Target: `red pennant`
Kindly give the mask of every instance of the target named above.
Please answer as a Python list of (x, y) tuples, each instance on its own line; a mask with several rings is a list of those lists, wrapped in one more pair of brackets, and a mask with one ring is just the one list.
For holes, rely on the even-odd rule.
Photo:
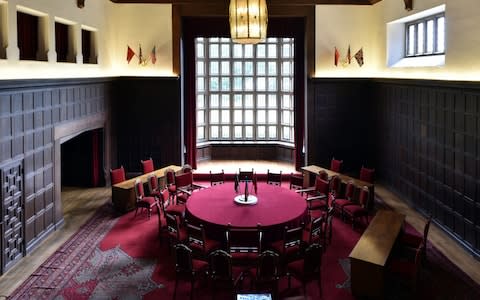
[(334, 57), (334, 65), (337, 66), (338, 66), (338, 63), (340, 55), (338, 50), (335, 46)]
[(133, 50), (127, 45), (128, 49), (127, 47), (127, 56), (126, 58), (127, 60), (129, 64), (131, 60), (135, 54)]

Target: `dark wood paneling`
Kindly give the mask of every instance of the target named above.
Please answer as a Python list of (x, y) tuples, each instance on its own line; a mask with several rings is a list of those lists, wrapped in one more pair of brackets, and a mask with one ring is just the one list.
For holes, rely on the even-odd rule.
[(480, 224), (479, 212), (475, 209), (480, 198), (480, 191), (478, 181), (480, 170), (477, 159), (480, 155), (479, 141), (480, 137), (479, 121), (480, 85), (475, 83), (416, 80), (373, 80), (373, 103), (372, 110), (376, 112), (377, 127), (376, 143), (377, 163), (376, 167), (380, 178), (393, 189), (420, 211), (427, 215), (433, 215), (435, 221), (461, 243), (476, 254), (480, 255), (478, 236), (474, 231)]
[(156, 168), (158, 168), (172, 164), (180, 165), (182, 161), (181, 155), (182, 151), (181, 138), (181, 107), (179, 79), (174, 77), (164, 78), (144, 78), (124, 77), (116, 80), (114, 84), (115, 88), (115, 96), (112, 102), (112, 119), (117, 141), (117, 165), (123, 165), (128, 172), (141, 172), (140, 160), (152, 157)]
[(371, 151), (376, 132), (373, 122), (372, 102), (370, 96), (372, 87), (369, 80), (355, 79), (315, 79), (309, 81), (309, 94), (307, 106), (308, 163), (328, 167), (332, 157), (344, 160), (343, 168), (345, 172), (358, 173), (362, 164), (373, 167), (376, 165), (374, 153)]
[(54, 142), (54, 126), (68, 124), (68, 122), (77, 121), (90, 116), (106, 112), (106, 105), (110, 90), (111, 79), (94, 79), (14, 80), (0, 81), (0, 165), (8, 164), (12, 161), (23, 160), (23, 174), (24, 184), (23, 188), (24, 214), (23, 222), (25, 233), (22, 242), (28, 254), (36, 243), (51, 232), (59, 220), (55, 220), (54, 213), (56, 200), (61, 199), (54, 199)]
[(212, 144), (197, 148), (197, 159), (202, 160), (274, 160), (294, 163), (294, 148), (281, 145), (249, 144), (228, 145)]

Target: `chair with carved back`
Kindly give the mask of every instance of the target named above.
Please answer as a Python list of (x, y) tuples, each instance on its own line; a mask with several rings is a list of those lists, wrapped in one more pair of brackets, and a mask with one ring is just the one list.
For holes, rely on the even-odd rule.
[(227, 251), (232, 255), (233, 261), (236, 265), (252, 266), (262, 251), (263, 233), (260, 223), (255, 227), (234, 227), (228, 224), (225, 234), (226, 235)]
[(126, 180), (125, 170), (123, 166), (118, 167), (120, 168), (114, 169), (110, 169), (110, 172), (111, 184), (114, 185), (118, 183), (122, 182)]
[(169, 195), (172, 201), (175, 201), (177, 191), (175, 181), (175, 172), (173, 169), (169, 168), (168, 167), (165, 171), (164, 175), (165, 177), (165, 182), (167, 189), (168, 187)]
[(310, 222), (305, 228), (303, 232), (302, 240), (303, 248), (305, 248), (314, 243), (317, 243), (322, 244), (324, 241), (325, 231), (326, 215), (322, 215), (311, 220)]
[(270, 172), (269, 168), (267, 171), (267, 184), (276, 185), (281, 186), (282, 180), (282, 171), (277, 172), (279, 173)]
[(273, 296), (273, 299), (277, 299), (278, 291), (278, 284), (280, 277), (280, 259), (279, 255), (275, 252), (270, 250), (265, 250), (259, 255), (256, 268), (253, 269), (254, 275), (255, 290), (265, 292), (271, 292)]
[(203, 224), (195, 225), (187, 221), (186, 223), (187, 237), (187, 245), (192, 249), (194, 257), (208, 262), (208, 255), (214, 250), (221, 248), (221, 244), (219, 241), (207, 238), (205, 230)]
[(200, 275), (207, 276), (208, 272), (208, 262), (194, 259), (192, 255), (192, 250), (188, 246), (179, 243), (173, 246), (174, 250), (175, 271), (176, 275), (175, 280), (175, 284), (173, 296), (173, 299), (176, 299), (177, 290), (178, 284), (180, 280), (188, 280), (191, 286), (190, 291), (190, 299), (193, 299), (195, 279)]
[(387, 268), (386, 272), (388, 283), (393, 283), (391, 282), (399, 283), (404, 285), (414, 294), (416, 290), (419, 275), (420, 275), (422, 257), (422, 253), (424, 253), (425, 244), (422, 242), (415, 248), (411, 248), (399, 256), (394, 256), (389, 258), (387, 262)]
[(187, 232), (185, 228), (185, 227), (180, 226), (180, 221), (178, 216), (168, 213), (165, 214), (166, 225), (165, 227), (167, 235), (169, 242), (169, 252), (170, 252), (173, 246), (179, 243), (185, 243), (187, 240)]
[(329, 181), (329, 189), (330, 193), (332, 193), (337, 197), (340, 193), (342, 186), (342, 182), (341, 178), (337, 175), (335, 175), (331, 177)]
[(423, 229), (423, 235), (418, 234), (411, 232), (403, 232), (400, 236), (399, 238), (400, 246), (405, 247), (414, 248), (418, 248), (422, 243), (426, 246), (425, 247), (423, 247), (421, 255), (422, 255), (422, 260), (425, 261), (426, 259), (426, 247), (428, 241), (428, 237), (429, 229), (432, 219), (432, 218), (431, 214), (427, 219)]
[(173, 201), (171, 199), (169, 195), (169, 192), (167, 188), (166, 188), (161, 191), (159, 200), (163, 215), (166, 217), (166, 213), (171, 214), (179, 217), (182, 222), (184, 220), (186, 208), (184, 204), (177, 204)]
[(292, 189), (298, 190), (299, 189), (303, 189), (303, 183), (304, 179), (303, 178), (303, 174), (297, 174), (291, 173), (290, 176), (290, 181), (289, 188)]
[(154, 165), (153, 160), (150, 156), (150, 158), (146, 160), (141, 160), (142, 170), (143, 174), (146, 174), (154, 171)]
[(352, 205), (344, 206), (343, 210), (345, 215), (345, 217), (349, 218), (352, 224), (352, 228), (354, 229), (355, 223), (358, 219), (363, 217), (365, 221), (365, 225), (368, 225), (369, 221), (369, 212), (368, 207), (369, 207), (368, 203), (369, 199), (369, 190), (367, 186), (364, 186), (360, 191), (358, 199), (358, 203)]
[(272, 243), (269, 247), (270, 248), (280, 255), (280, 261), (282, 268), (289, 262), (295, 259), (297, 259), (301, 252), (303, 244), (303, 239), (305, 226), (302, 224), (296, 227), (291, 227), (285, 226), (282, 239), (278, 241)]
[(234, 294), (239, 287), (243, 280), (244, 273), (241, 269), (233, 267), (232, 256), (224, 250), (219, 249), (213, 251), (209, 256), (210, 275), (212, 299), (215, 299), (216, 294), (218, 290), (219, 284), (227, 287), (232, 290), (231, 293)]
[(188, 173), (177, 174), (175, 175), (176, 195), (176, 199), (177, 203), (186, 203), (192, 192), (199, 189), (205, 188), (204, 186), (196, 184), (193, 181), (193, 173), (191, 172), (186, 172)]
[(225, 182), (225, 174), (223, 169), (219, 172), (212, 172), (211, 169), (209, 173), (210, 175), (209, 177), (211, 186), (222, 184)]
[(161, 199), (160, 198), (161, 190), (158, 182), (158, 178), (155, 174), (151, 174), (147, 176), (148, 191), (148, 195), (157, 198), (157, 201)]
[(307, 192), (307, 199), (306, 197), (307, 204), (307, 210), (310, 217), (315, 210), (321, 210), (326, 211), (328, 204), (328, 199), (327, 199), (329, 192), (329, 182), (320, 178), (320, 176), (317, 176), (315, 182), (315, 186), (305, 189), (295, 190), (299, 193)]
[(136, 217), (139, 208), (143, 209), (147, 209), (148, 213), (148, 217), (150, 220), (152, 209), (155, 207), (157, 207), (159, 213), (161, 208), (159, 204), (158, 199), (152, 196), (145, 196), (143, 183), (140, 179), (136, 179), (134, 184), (134, 188), (136, 199), (136, 208), (134, 217)]
[(288, 264), (287, 266), (288, 288), (292, 287), (291, 286), (291, 277), (294, 277), (302, 283), (304, 294), (305, 299), (306, 297), (306, 291), (307, 283), (312, 281), (317, 280), (318, 287), (320, 296), (322, 293), (321, 274), (322, 258), (323, 250), (321, 245), (317, 243), (313, 243), (306, 248), (304, 252), (303, 257)]

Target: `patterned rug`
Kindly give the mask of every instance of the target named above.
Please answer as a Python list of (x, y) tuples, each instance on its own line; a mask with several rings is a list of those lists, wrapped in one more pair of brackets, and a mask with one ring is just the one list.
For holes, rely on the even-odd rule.
[(113, 212), (111, 206), (107, 204), (99, 209), (89, 221), (48, 259), (13, 293), (9, 299), (140, 299), (145, 294), (162, 286), (152, 281), (152, 274), (155, 268), (155, 260), (149, 259), (133, 259), (120, 249), (120, 245), (104, 252), (98, 248), (99, 244), (119, 219), (112, 218)]

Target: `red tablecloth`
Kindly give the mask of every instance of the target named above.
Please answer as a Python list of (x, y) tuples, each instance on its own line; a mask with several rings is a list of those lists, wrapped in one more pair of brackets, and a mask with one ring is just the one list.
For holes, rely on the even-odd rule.
[(258, 183), (257, 193), (254, 192), (250, 182), (249, 188), (250, 193), (258, 198), (258, 202), (253, 205), (241, 205), (234, 202), (234, 197), (244, 192), (244, 183), (240, 183), (240, 193), (235, 192), (233, 183), (226, 183), (194, 192), (188, 200), (186, 205), (187, 213), (187, 217), (204, 224), (206, 228), (213, 227), (218, 230), (225, 227), (229, 222), (232, 226), (247, 227), (255, 227), (259, 222), (264, 229), (271, 229), (300, 223), (306, 215), (306, 201), (297, 193), (291, 190), (285, 188), (264, 183)]

